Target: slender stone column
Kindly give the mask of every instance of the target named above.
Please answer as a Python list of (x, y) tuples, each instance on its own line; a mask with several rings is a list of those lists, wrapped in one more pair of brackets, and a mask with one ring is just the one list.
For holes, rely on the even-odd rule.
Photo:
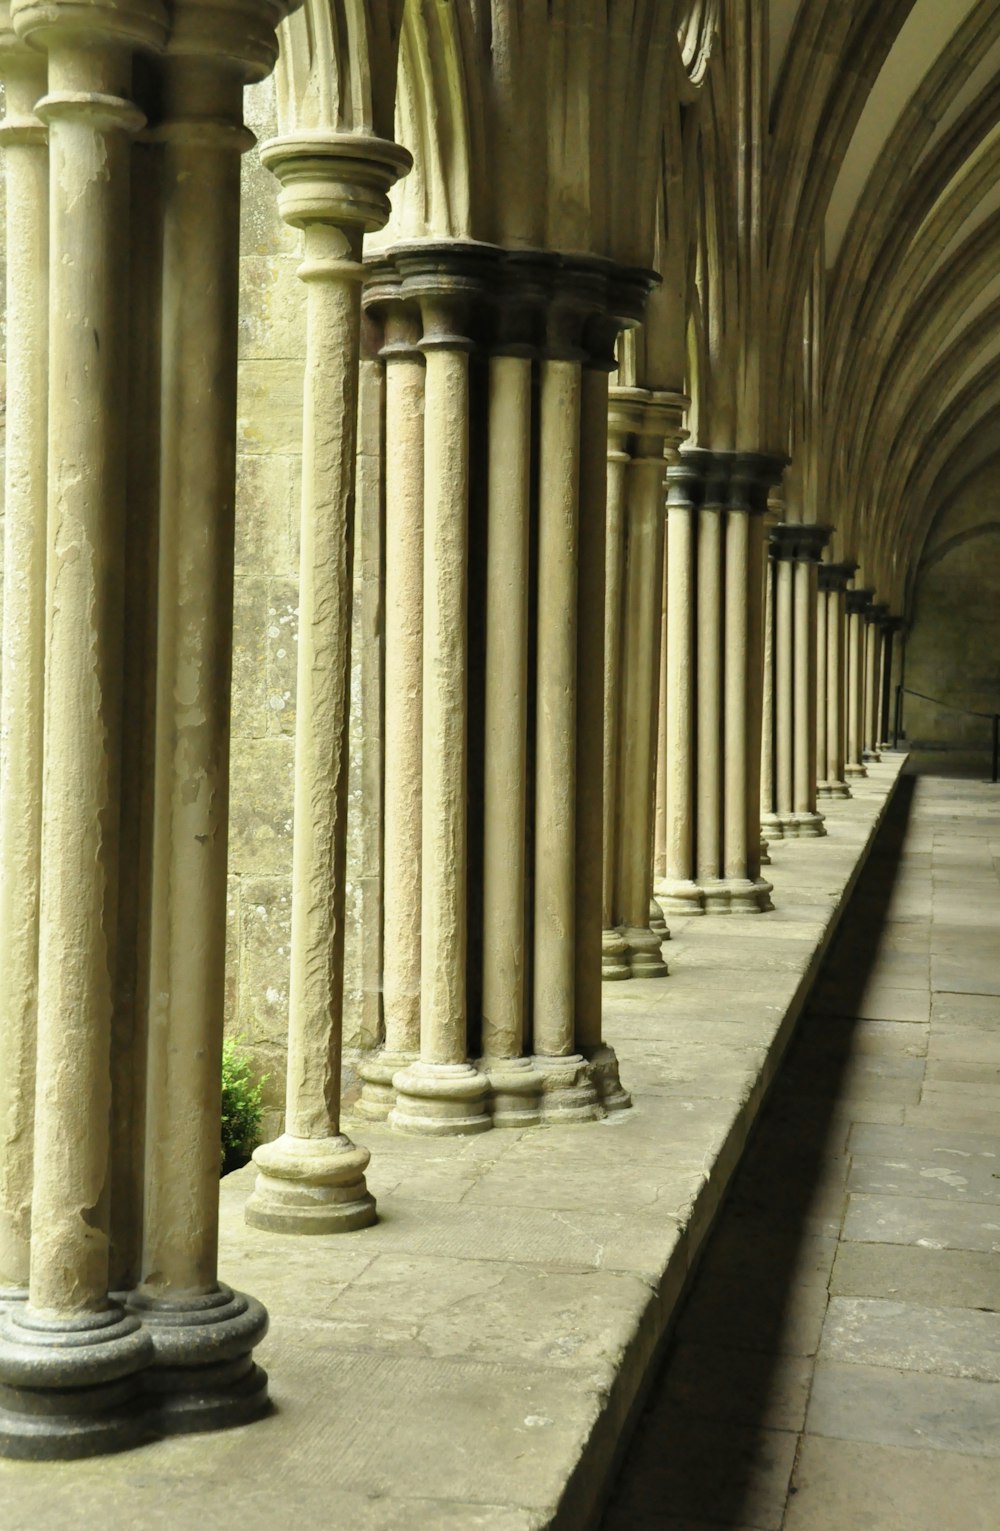
[(662, 977), (669, 971), (660, 951), (662, 937), (651, 930), (653, 793), (654, 789), (656, 700), (659, 665), (660, 596), (663, 584), (663, 531), (665, 462), (664, 451), (669, 434), (672, 448), (679, 435), (679, 420), (684, 404), (648, 394), (639, 407), (642, 416), (629, 469), (629, 509), (622, 744), (623, 787), (618, 851), (621, 910), (631, 969), (635, 976)]
[(50, 127), (49, 359), (44, 740), (38, 964), (37, 1067), (29, 1299), (0, 1321), (0, 1453), (11, 1456), (73, 1457), (132, 1443), (148, 1426), (134, 1400), (154, 1351), (148, 1332), (109, 1298), (109, 1133), (116, 812), (114, 794), (119, 726), (125, 458), (122, 433), (123, 371), (126, 356), (129, 138), (144, 122), (131, 97), (131, 50), (163, 43), (164, 16), (140, 5), (22, 5), (13, 8), (17, 34), (48, 52), (48, 94), (36, 105), (37, 116)]
[(883, 658), (881, 674), (879, 720), (879, 749), (891, 749), (893, 696), (892, 686), (894, 637), (901, 627), (901, 618), (887, 614), (882, 622), (883, 642)]
[(818, 561), (830, 534), (830, 528), (809, 523), (798, 528), (793, 580), (794, 618), (793, 815), (799, 837), (815, 837), (825, 834), (823, 819), (816, 809), (817, 749), (817, 653), (816, 626)]
[(399, 279), (376, 265), (366, 287), (366, 302), (385, 318), (381, 353), (385, 368), (385, 440), (392, 445), (385, 455), (385, 574), (384, 637), (385, 689), (383, 882), (385, 915), (383, 977), (384, 1046), (359, 1065), (364, 1082), (357, 1110), (366, 1118), (385, 1120), (395, 1102), (393, 1076), (418, 1058), (420, 1040), (423, 551), (424, 357), (418, 346), (421, 330), (419, 310), (399, 301)]
[[(714, 566), (701, 568), (701, 538), (708, 521), (699, 522), (699, 510), (705, 485), (704, 470), (709, 453), (683, 452), (667, 469), (666, 613), (661, 708), (663, 715), (663, 802), (665, 857), (663, 876), (654, 883), (654, 892), (666, 914), (695, 915), (704, 913), (704, 893), (695, 879), (695, 716), (699, 704), (696, 692), (697, 665), (695, 615), (701, 575), (708, 587)], [(718, 523), (716, 513), (709, 536), (710, 544)]]
[[(667, 862), (667, 808), (666, 804), (667, 780), (667, 720), (668, 712), (667, 635), (669, 538), (666, 519), (664, 529), (663, 586), (660, 593), (660, 631), (656, 726), (656, 765), (654, 809), (654, 897), (662, 916), (664, 911), (656, 892), (665, 879)], [(651, 921), (654, 930), (659, 928), (658, 919)], [(690, 841), (688, 862), (690, 865)], [(666, 929), (665, 917), (662, 928)], [(689, 630), (691, 613), (689, 608)]]
[(877, 761), (881, 758), (878, 751), (878, 724), (880, 675), (881, 671), (882, 621), (888, 609), (884, 603), (874, 603), (867, 611), (865, 621), (864, 754), (864, 758)]
[[(774, 572), (774, 622), (775, 818), (778, 823), (768, 820), (768, 831), (773, 835), (778, 827), (781, 834), (794, 833), (793, 815), (793, 578), (794, 545), (786, 538), (779, 537), (773, 544)], [(782, 526), (773, 528), (772, 538), (787, 529)]]
[(696, 725), (695, 804), (696, 845), (695, 866), (705, 909), (728, 908), (728, 900), (719, 885), (723, 860), (723, 543), (728, 466), (724, 456), (707, 453), (682, 453), (682, 461), (694, 460), (692, 465), (702, 473), (703, 481), (697, 538)]
[(424, 329), (420, 345), (425, 357), (422, 813), (421, 890), (421, 995), (419, 1060), (395, 1075), (396, 1103), (388, 1119), (394, 1127), (423, 1134), (472, 1133), (491, 1127), (485, 1101), (487, 1078), (468, 1062), (467, 923), (468, 830), (467, 825), (467, 621), (469, 533), (469, 304), (483, 297), (478, 265), (463, 258), (460, 247), (429, 247), (397, 254), (404, 298), (419, 302)]
[[(576, 1050), (577, 920), (577, 706), (578, 580), (580, 568), (580, 478), (583, 351), (581, 302), (571, 289), (559, 291), (550, 309), (546, 354), (541, 364), (537, 640), (533, 1039), (535, 1064), (558, 1099), (545, 1104), (561, 1114), (591, 1118), (601, 1110), (593, 1084), (581, 1073), (582, 1057)], [(602, 662), (595, 676), (605, 674)]]
[(821, 563), (818, 567), (818, 584), (826, 599), (826, 759), (824, 796), (839, 797), (851, 796), (845, 777), (846, 737), (846, 687), (847, 679), (846, 646), (847, 624), (845, 602), (846, 586), (856, 567), (853, 563)]
[(816, 615), (816, 694), (815, 699), (816, 721), (815, 744), (817, 778), (816, 783), (817, 798), (832, 796), (828, 775), (828, 717), (827, 713), (828, 681), (827, 671), (828, 657), (828, 591), (819, 581), (820, 575), (818, 570), (817, 606)]
[(575, 909), (575, 1057), (586, 1062), (586, 1072), (577, 1072), (573, 1063), (546, 1064), (545, 1116), (550, 1119), (587, 1120), (631, 1105), (631, 1098), (621, 1085), (616, 1054), (603, 1042), (601, 976), (598, 952), (602, 929), (601, 873), (608, 852), (604, 842), (604, 691), (588, 678), (608, 675), (604, 648), (607, 532), (607, 476), (609, 404), (608, 376), (615, 364), (615, 341), (621, 323), (603, 310), (603, 284), (575, 282), (584, 295), (590, 289), (594, 309), (583, 333), (585, 355), (581, 376), (580, 407), (578, 561), (576, 600), (576, 807), (574, 897)]
[(606, 567), (604, 661), (603, 775), (602, 976), (605, 981), (623, 980), (632, 976), (628, 950), (620, 924), (619, 867), (619, 837), (622, 826), (620, 781), (623, 715), (622, 686), (625, 626), (624, 586), (626, 559), (626, 529), (629, 486), (630, 441), (638, 423), (637, 405), (643, 396), (643, 390), (614, 387), (609, 392), (607, 474)]
[(781, 837), (783, 833), (782, 822), (775, 810), (775, 584), (776, 563), (769, 538), (769, 544), (765, 570), (764, 593), (764, 621), (760, 813), (764, 850), (762, 857), (770, 865), (770, 857), (766, 853), (767, 840)]
[(526, 922), (529, 596), (533, 425), (532, 414), (532, 371), (544, 294), (540, 274), (521, 262), (504, 289), (489, 363), (486, 618), (483, 941), (483, 1067), (490, 1081), (494, 1126), (523, 1126), (539, 1122), (541, 1080), (525, 1056), (528, 954)]
[(46, 86), (46, 59), (14, 36), (7, 4), (0, 9), (0, 72), (5, 92), (5, 115), (0, 131), (6, 186), (6, 305), (7, 375), (2, 662), (3, 687), (0, 705), (0, 1304), (26, 1295), (28, 1285), (34, 1100), (42, 777), (46, 527), (48, 224), (48, 163), (46, 129), (33, 111)]
[(865, 652), (865, 615), (870, 605), (873, 592), (869, 589), (851, 589), (846, 592), (847, 633), (846, 742), (845, 776), (859, 777), (868, 775), (863, 760), (865, 683), (866, 677)]
[(723, 867), (724, 885), (717, 895), (706, 893), (706, 908), (742, 913), (759, 913), (770, 908), (770, 885), (759, 877), (759, 770), (762, 698), (759, 671), (762, 665), (763, 539), (762, 525), (771, 460), (749, 453), (736, 453), (730, 460), (731, 472), (726, 516), (724, 589), (725, 657), (723, 733), (724, 771)]
[(245, 1211), (250, 1225), (284, 1233), (346, 1232), (375, 1221), (375, 1205), (363, 1177), (370, 1156), (340, 1130), (353, 568), (354, 490), (363, 233), (384, 225), (389, 213), (387, 190), (409, 166), (409, 155), (394, 144), (360, 137), (301, 133), (266, 143), (261, 158), (283, 184), (278, 206), (285, 220), (304, 233), (304, 260), (298, 275), (308, 285), (295, 766), (296, 770), (289, 1029), (285, 1132), (277, 1141), (257, 1148), (258, 1183)]

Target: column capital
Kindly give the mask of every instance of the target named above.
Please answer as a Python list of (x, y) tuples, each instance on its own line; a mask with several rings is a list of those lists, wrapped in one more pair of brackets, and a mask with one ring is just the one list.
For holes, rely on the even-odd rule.
[(383, 227), (390, 213), (388, 191), (413, 166), (409, 152), (393, 142), (361, 135), (300, 131), (269, 140), (260, 149), (261, 162), (281, 183), (277, 206), (284, 222), (303, 230), (318, 222), (365, 233)]
[(846, 608), (849, 615), (860, 615), (867, 618), (868, 612), (875, 592), (873, 588), (856, 588), (847, 590), (846, 595)]
[(97, 47), (135, 49), (153, 52), (161, 52), (167, 39), (169, 24), (166, 6), (159, 0), (127, 0), (123, 5), (111, 0), (89, 0), (84, 4), (77, 0), (11, 0), (10, 9), (11, 24), (18, 36), (48, 50), (70, 46), (81, 51)]
[(818, 564), (832, 533), (832, 527), (810, 523), (790, 523), (780, 522), (769, 529), (770, 552), (774, 558)]
[(848, 582), (856, 572), (857, 566), (853, 561), (833, 562), (821, 562), (818, 566), (819, 588), (824, 591), (833, 592), (845, 592)]
[(767, 454), (747, 451), (736, 451), (724, 454), (729, 460), (729, 496), (727, 505), (730, 510), (754, 513), (762, 515), (767, 512), (769, 491), (779, 482), (788, 460)]
[(904, 620), (901, 616), (891, 614), (886, 606), (885, 614), (879, 618), (879, 624), (884, 634), (893, 634), (900, 631), (904, 625)]
[(866, 613), (866, 620), (871, 624), (881, 628), (884, 620), (888, 613), (888, 603), (883, 602), (873, 603), (869, 607)]

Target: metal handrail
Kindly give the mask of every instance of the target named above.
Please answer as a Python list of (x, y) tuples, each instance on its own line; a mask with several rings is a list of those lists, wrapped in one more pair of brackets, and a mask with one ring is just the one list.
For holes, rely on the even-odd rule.
[(1000, 713), (991, 713), (965, 707), (898, 685), (896, 689), (896, 701), (894, 735), (894, 746), (897, 742), (902, 729), (902, 698), (904, 694), (913, 696), (939, 706), (968, 715), (990, 719), (992, 728), (992, 784), (997, 784), (1000, 777)]

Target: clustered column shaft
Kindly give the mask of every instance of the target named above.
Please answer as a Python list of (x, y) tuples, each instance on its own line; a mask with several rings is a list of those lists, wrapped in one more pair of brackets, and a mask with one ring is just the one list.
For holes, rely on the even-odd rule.
[(840, 797), (851, 796), (845, 777), (847, 701), (847, 645), (846, 588), (856, 566), (852, 563), (821, 562), (818, 567), (818, 583), (822, 601), (821, 618), (825, 616), (825, 671), (817, 692), (818, 704), (825, 699), (825, 760), (821, 757), (818, 763), (818, 773), (821, 779), (818, 789), (819, 796)]
[[(609, 452), (609, 491), (620, 475), (624, 513), (613, 537), (609, 519), (606, 631), (617, 638), (605, 653), (606, 740), (605, 803), (605, 976), (667, 976), (660, 948), (667, 931), (659, 920), (653, 930), (653, 836), (663, 598), (665, 451), (674, 455), (683, 433), (680, 422), (686, 402), (681, 396), (638, 389), (614, 388), (609, 413), (612, 438), (619, 448)], [(608, 973), (607, 954), (613, 940), (621, 944), (622, 969)], [(625, 467), (619, 476), (617, 456)]]
[[(408, 444), (387, 476), (388, 516), (404, 494), (402, 479), (422, 454), (424, 471), (419, 513), (411, 491), (409, 519), (423, 522), (423, 628), (406, 639), (410, 675), (419, 643), (423, 672), (408, 739), (386, 753), (386, 805), (401, 797), (414, 730), (423, 738), (419, 793), (406, 798), (407, 830), (419, 815), (421, 956), (419, 1033), (394, 1031), (395, 997), (386, 996), (386, 1047), (361, 1063), (363, 1114), (386, 1115), (396, 1129), (437, 1135), (556, 1117), (592, 1118), (627, 1102), (600, 1024), (601, 847), (605, 756), (602, 688), (592, 677), (603, 674), (608, 378), (616, 332), (641, 314), (648, 280), (599, 261), (564, 262), (557, 256), (476, 245), (403, 245), (369, 264), (364, 302), (384, 326), (386, 367), (392, 370), (403, 314), (420, 316), (423, 408), (419, 445)], [(419, 1045), (419, 1058), (399, 1056), (398, 1037)], [(387, 579), (392, 579), (398, 544), (389, 538)], [(469, 896), (482, 865), (482, 902)]]
[(866, 677), (866, 614), (870, 606), (873, 593), (870, 589), (851, 588), (846, 593), (847, 647), (845, 775), (849, 777), (862, 777), (868, 775), (863, 758), (864, 744)]
[(666, 871), (655, 892), (666, 912), (759, 912), (770, 908), (770, 885), (760, 877), (760, 758), (763, 699), (763, 521), (769, 487), (781, 473), (781, 463), (762, 454), (685, 450), (667, 472), (668, 556), (667, 596), (666, 839)]
[(6, 315), (7, 369), (3, 624), (3, 688), (0, 703), (0, 1303), (26, 1294), (29, 1270), (34, 1104), (45, 630), (48, 211), (48, 162), (46, 129), (33, 109), (45, 90), (45, 57), (18, 40), (7, 19), (0, 36), (0, 65), (5, 91), (5, 116), (0, 132), (6, 179)]
[[(764, 753), (773, 756), (774, 770), (765, 776), (762, 814), (764, 827), (769, 837), (813, 837), (825, 833), (822, 817), (816, 812), (817, 780), (817, 565), (831, 529), (810, 523), (780, 523), (771, 528), (768, 578), (771, 616), (766, 640), (767, 656), (773, 667), (773, 703), (764, 720)], [(825, 665), (827, 645), (824, 631), (823, 656)]]
[[(30, 1094), (31, 1051), (37, 1056), (32, 1155), (24, 1151), (31, 1115), (22, 1105), (14, 1156), (4, 1135), (1, 1186), (17, 1242), (10, 1275), (29, 1290), (0, 1323), (0, 1453), (13, 1456), (70, 1457), (129, 1444), (151, 1434), (239, 1422), (266, 1408), (266, 1379), (250, 1355), (268, 1320), (260, 1305), (218, 1284), (216, 1270), (234, 475), (237, 259), (243, 80), (262, 78), (274, 61), (281, 3), (216, 15), (180, 0), (167, 12), (146, 3), (32, 6), (14, 1), (12, 25), (40, 65), (5, 69), (15, 149), (7, 164), (8, 217), (15, 232), (13, 459), (21, 479), (8, 526), (8, 572), (31, 569), (32, 606), (23, 608), (21, 637), (4, 656), (4, 731), (18, 727), (20, 751), (4, 755), (5, 788), (20, 794), (23, 923), (2, 1030), (18, 1044), (19, 1095)], [(127, 714), (140, 744), (155, 730), (156, 780), (148, 796), (122, 775), (137, 757), (124, 732)], [(164, 325), (163, 368), (155, 377), (144, 338), (151, 314)], [(37, 928), (37, 1022), (31, 1039), (30, 949)], [(49, 135), (48, 194), (42, 185), (43, 139), (30, 124), (31, 105)], [(158, 563), (157, 641), (144, 599)], [(149, 933), (150, 999), (138, 972)], [(148, 1276), (123, 1305), (110, 1295), (140, 1278)], [(30, 1180), (31, 1230), (26, 1260), (25, 1181)], [(37, 314), (45, 295), (47, 213), (48, 330)], [(140, 156), (150, 184), (135, 188)], [(142, 699), (159, 692), (155, 720)], [(141, 849), (153, 833), (153, 870)], [(44, 705), (44, 757), (37, 720)], [(142, 474), (134, 443), (147, 448)]]

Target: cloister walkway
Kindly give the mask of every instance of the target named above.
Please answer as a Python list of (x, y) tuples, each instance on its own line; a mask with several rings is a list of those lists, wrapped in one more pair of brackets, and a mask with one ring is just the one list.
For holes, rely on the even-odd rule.
[(736, 1531), (996, 1531), (1000, 1489), (1000, 787), (924, 774), (903, 779), (706, 1253), (605, 1516), (604, 1531)]

